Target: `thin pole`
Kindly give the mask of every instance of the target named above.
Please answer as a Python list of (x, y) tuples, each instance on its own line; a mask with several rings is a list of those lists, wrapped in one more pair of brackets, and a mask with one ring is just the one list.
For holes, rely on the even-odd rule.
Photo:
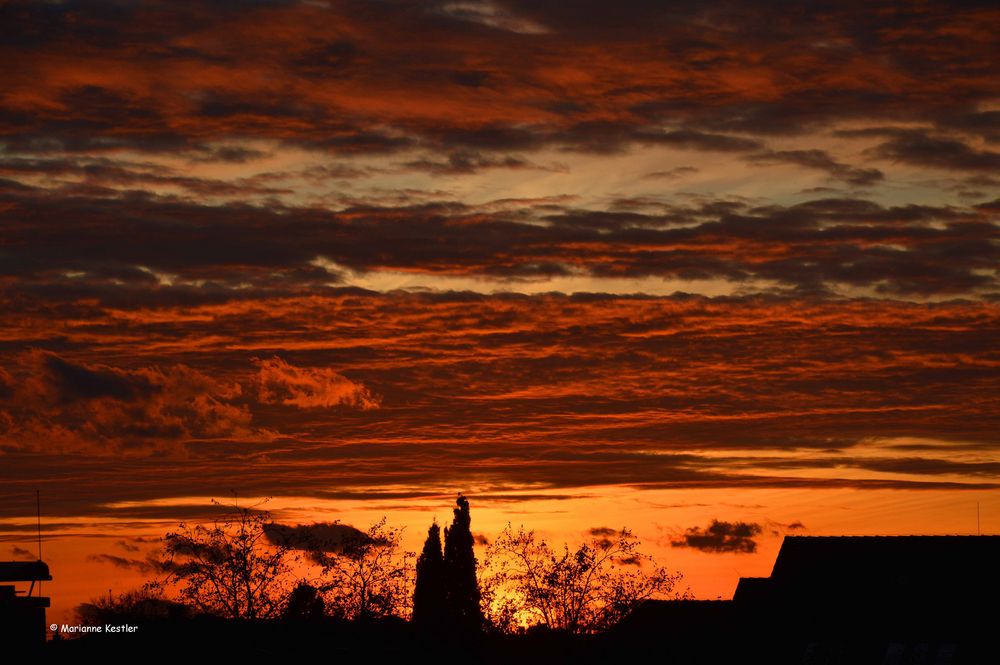
[[(42, 539), (41, 532), (40, 509), (40, 490), (36, 488), (36, 516), (37, 520), (36, 524), (37, 528), (38, 548), (38, 561), (42, 562)], [(42, 581), (38, 580), (38, 586), (39, 596), (42, 596)]]
[(38, 550), (38, 560), (42, 561), (42, 538), (41, 533), (40, 510), (40, 490), (36, 489), (36, 504), (37, 526)]
[(980, 504), (977, 500), (977, 535), (981, 535), (980, 518)]

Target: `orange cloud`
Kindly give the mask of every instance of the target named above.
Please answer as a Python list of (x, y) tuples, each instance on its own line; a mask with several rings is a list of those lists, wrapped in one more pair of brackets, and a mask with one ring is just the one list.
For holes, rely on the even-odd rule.
[(248, 406), (237, 403), (243, 391), (239, 384), (218, 380), (183, 364), (123, 369), (96, 363), (70, 360), (49, 351), (32, 350), (17, 357), (13, 373), (1, 378), (7, 386), (0, 393), (0, 425), (10, 448), (51, 452), (80, 451), (99, 454), (137, 453), (144, 454), (171, 447), (178, 442), (200, 439), (234, 438), (251, 441), (269, 439), (273, 433), (254, 427)]
[(277, 357), (269, 359), (253, 359), (258, 368), (254, 381), (260, 402), (268, 404), (279, 404), (295, 406), (301, 409), (347, 406), (363, 409), (375, 409), (381, 404), (379, 398), (371, 394), (367, 388), (346, 378), (327, 367), (296, 367)]

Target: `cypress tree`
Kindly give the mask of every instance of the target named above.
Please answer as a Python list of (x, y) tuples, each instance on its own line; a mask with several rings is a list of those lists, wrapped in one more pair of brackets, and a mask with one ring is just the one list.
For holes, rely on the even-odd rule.
[(416, 564), (416, 577), (413, 600), (413, 623), (426, 630), (440, 631), (447, 619), (445, 588), (445, 570), (439, 526), (434, 522), (430, 527), (421, 553)]
[(444, 555), (445, 579), (445, 596), (449, 617), (456, 632), (462, 635), (467, 635), (481, 632), (483, 625), (483, 617), (480, 605), (480, 595), (476, 574), (476, 561), (473, 549), (473, 538), (470, 527), (471, 521), (468, 501), (463, 495), (459, 494), (456, 502), (458, 507), (454, 509), (454, 518), (451, 527), (445, 529)]

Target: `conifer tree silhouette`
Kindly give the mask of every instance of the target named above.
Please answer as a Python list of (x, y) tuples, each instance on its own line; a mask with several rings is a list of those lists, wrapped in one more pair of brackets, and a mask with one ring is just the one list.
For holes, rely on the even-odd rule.
[(445, 529), (444, 555), (445, 581), (444, 587), (449, 617), (453, 628), (458, 634), (467, 635), (481, 632), (483, 625), (483, 617), (480, 605), (480, 594), (476, 574), (476, 561), (473, 549), (473, 538), (470, 527), (471, 521), (468, 499), (459, 493), (456, 503), (458, 507), (454, 509), (454, 518), (451, 527)]
[(416, 564), (416, 577), (413, 600), (413, 623), (426, 630), (437, 632), (443, 628), (448, 618), (445, 590), (445, 579), (446, 573), (440, 535), (440, 528), (436, 522), (430, 527), (421, 553)]

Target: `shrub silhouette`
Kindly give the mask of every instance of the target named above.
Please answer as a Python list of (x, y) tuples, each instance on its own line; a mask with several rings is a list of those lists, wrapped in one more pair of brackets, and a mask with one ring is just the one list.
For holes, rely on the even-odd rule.
[(652, 558), (639, 552), (640, 541), (628, 530), (600, 534), (572, 550), (565, 544), (560, 552), (522, 526), (516, 532), (509, 523), (488, 549), (486, 563), (480, 571), (484, 595), (484, 606), (491, 628), (498, 632), (515, 632), (521, 626), (537, 625), (573, 633), (593, 633), (609, 628), (648, 598), (665, 596), (672, 593), (681, 576), (655, 564)]
[(323, 619), (325, 615), (325, 603), (317, 588), (307, 582), (301, 582), (291, 591), (282, 613), (282, 619), (292, 621), (317, 621)]
[(148, 586), (122, 593), (116, 596), (110, 595), (93, 599), (76, 607), (75, 614), (78, 623), (84, 625), (120, 624), (125, 623), (133, 624), (146, 623), (152, 621), (175, 621), (189, 619), (192, 611), (188, 606), (165, 598), (158, 589)]

